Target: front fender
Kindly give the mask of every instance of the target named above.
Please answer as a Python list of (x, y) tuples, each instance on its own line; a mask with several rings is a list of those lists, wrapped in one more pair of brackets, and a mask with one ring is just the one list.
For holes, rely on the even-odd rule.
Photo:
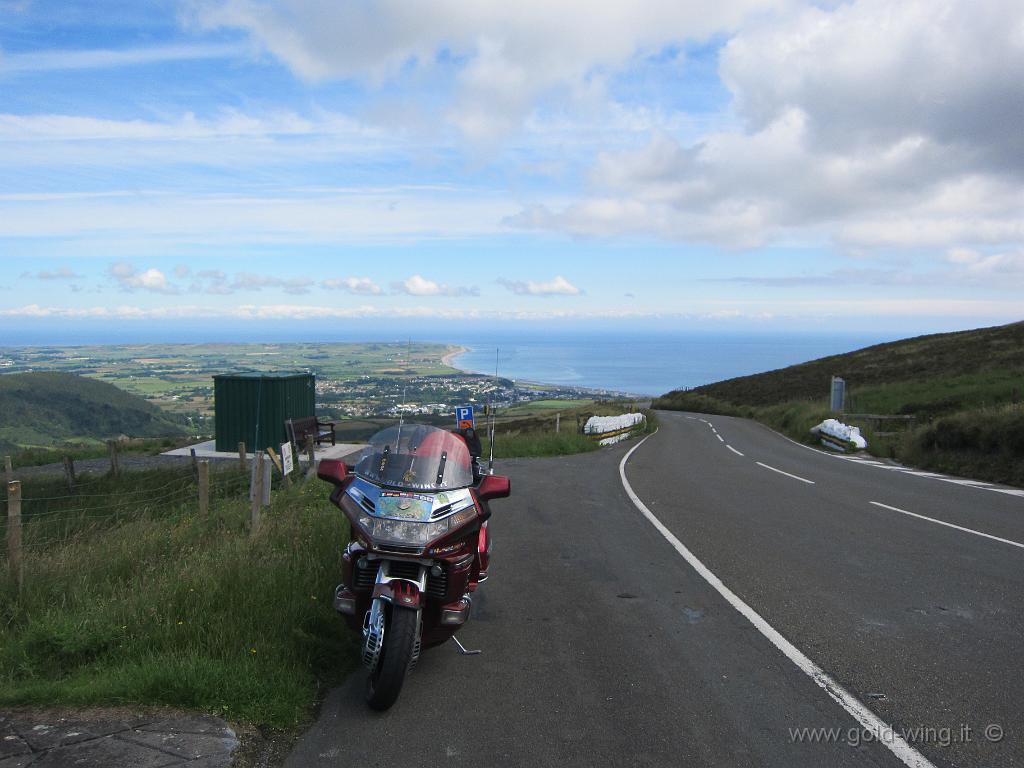
[(393, 580), (386, 583), (377, 583), (374, 588), (373, 599), (380, 598), (393, 605), (415, 610), (420, 610), (422, 603), (422, 595), (418, 585), (412, 582), (401, 580)]

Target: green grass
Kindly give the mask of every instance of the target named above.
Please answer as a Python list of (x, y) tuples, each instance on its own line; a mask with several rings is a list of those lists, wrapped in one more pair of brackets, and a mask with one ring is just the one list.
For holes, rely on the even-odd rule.
[(573, 412), (579, 409), (592, 406), (598, 401), (590, 400), (575, 400), (551, 399), (549, 400), (537, 400), (518, 404), (500, 411), (500, 416), (530, 416), (540, 413), (564, 411), (563, 412)]
[[(78, 499), (25, 503), (25, 587), (19, 596), (5, 566), (0, 587), (0, 705), (165, 705), (214, 713), (253, 724), (285, 728), (308, 720), (324, 685), (338, 682), (353, 665), (354, 641), (330, 605), (339, 576), (341, 551), (349, 536), (345, 517), (327, 502), (327, 486), (316, 480), (287, 491), (278, 489), (255, 538), (247, 532), (246, 477), (236, 472), (215, 473), (210, 516), (197, 518), (194, 486), (189, 473), (160, 471), (94, 479)], [(61, 495), (60, 487), (51, 483), (24, 484), (26, 499)]]
[[(572, 429), (558, 433), (520, 432), (514, 431), (496, 434), (495, 453), (496, 458), (545, 457), (574, 454), (595, 451), (598, 447), (597, 442), (585, 436), (575, 433)], [(484, 456), (489, 455), (489, 440), (483, 439)]]

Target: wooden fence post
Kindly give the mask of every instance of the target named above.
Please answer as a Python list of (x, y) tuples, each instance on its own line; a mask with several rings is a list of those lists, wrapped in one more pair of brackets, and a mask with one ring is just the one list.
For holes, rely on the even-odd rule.
[(247, 467), (247, 456), (246, 445), (244, 441), (238, 443), (239, 460), (239, 464), (240, 470), (244, 472)]
[(117, 441), (113, 440), (108, 440), (108, 446), (111, 469), (111, 473), (115, 478), (119, 476), (120, 472), (119, 463), (119, 459)]
[(199, 515), (203, 518), (207, 517), (209, 513), (209, 497), (210, 485), (209, 460), (204, 460), (198, 463), (198, 487)]
[(63, 459), (65, 479), (69, 495), (75, 493), (75, 481), (76, 483), (75, 471), (73, 459), (69, 456), (64, 456)]
[(256, 452), (255, 456), (251, 487), (251, 501), (250, 534), (252, 536), (256, 535), (260, 520), (260, 509), (262, 505), (263, 489), (262, 452)]
[(13, 466), (11, 457), (7, 454), (4, 458), (5, 468), (6, 482), (10, 482), (14, 480), (13, 473)]
[(12, 577), (16, 583), (19, 593), (23, 585), (21, 502), (21, 481), (10, 481), (7, 486), (7, 506), (8, 510), (7, 533), (7, 549), (9, 565)]
[(307, 454), (309, 466), (307, 470), (307, 477), (313, 477), (316, 473), (315, 442), (312, 435), (307, 438)]

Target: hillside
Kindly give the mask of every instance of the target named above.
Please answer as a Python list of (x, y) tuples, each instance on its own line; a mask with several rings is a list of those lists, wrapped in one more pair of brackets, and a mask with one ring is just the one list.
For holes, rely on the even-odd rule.
[(0, 444), (11, 446), (46, 446), (64, 442), (99, 440), (126, 435), (133, 437), (157, 437), (182, 435), (185, 431), (183, 423), (167, 415), (155, 406), (110, 384), (91, 379), (64, 373), (34, 372), (0, 376)]
[[(656, 399), (652, 407), (751, 417), (804, 442), (812, 442), (809, 428), (829, 416), (828, 399), (831, 375), (841, 376), (847, 381), (847, 405), (844, 420), (863, 429), (871, 453), (928, 469), (1024, 486), (1024, 321), (1008, 325), (955, 333), (929, 335), (880, 345), (759, 374), (731, 379), (683, 391), (674, 391)], [(899, 416), (904, 419), (864, 418), (856, 415)]]
[[(769, 372), (731, 379), (695, 388), (689, 392), (705, 395), (737, 405), (770, 406), (789, 401), (815, 399), (827, 400), (831, 375), (843, 376), (856, 399), (857, 392), (904, 382), (933, 383), (938, 379), (946, 380), (975, 378), (979, 380), (1008, 379), (1001, 395), (995, 391), (988, 403), (1011, 399), (1014, 385), (1021, 391), (1024, 387), (1024, 321), (1013, 324), (969, 331), (923, 336), (874, 346), (844, 354), (831, 356)], [(680, 393), (671, 393), (660, 398), (658, 407), (671, 407), (672, 398)]]

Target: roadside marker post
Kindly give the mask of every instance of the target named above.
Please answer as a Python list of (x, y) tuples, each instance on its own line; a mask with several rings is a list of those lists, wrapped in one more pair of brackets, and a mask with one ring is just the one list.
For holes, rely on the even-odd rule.
[(246, 445), (244, 441), (238, 443), (239, 460), (239, 464), (240, 470), (244, 472), (247, 467), (247, 456)]

